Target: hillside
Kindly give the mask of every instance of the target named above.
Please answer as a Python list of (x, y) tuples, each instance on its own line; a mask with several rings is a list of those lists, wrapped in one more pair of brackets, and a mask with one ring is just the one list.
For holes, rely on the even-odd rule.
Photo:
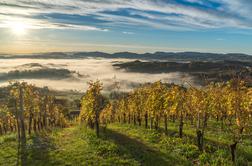
[(209, 81), (226, 81), (231, 79), (234, 77), (239, 76), (242, 78), (248, 80), (252, 84), (252, 62), (230, 61), (226, 61), (208, 62), (204, 61), (182, 62), (167, 62), (153, 61), (149, 62), (137, 60), (133, 61), (121, 63), (116, 63), (112, 65), (117, 69), (120, 69), (128, 72), (143, 73), (165, 73), (178, 72), (187, 73), (197, 78), (195, 80), (201, 84), (207, 79)]
[(42, 53), (32, 54), (24, 55), (26, 54), (16, 55), (8, 55), (4, 54), (0, 55), (0, 59), (26, 58), (39, 59), (72, 59), (95, 58), (121, 58), (130, 59), (151, 60), (156, 60), (177, 61), (221, 61), (225, 60), (238, 61), (252, 61), (252, 57), (251, 55), (236, 53), (221, 54), (217, 53), (212, 53), (190, 52), (163, 52), (147, 53), (141, 54), (130, 52), (120, 52), (109, 54), (111, 53), (97, 52), (52, 52), (48, 53)]
[(47, 87), (39, 88), (24, 82), (12, 82), (8, 87), (0, 89), (0, 165), (6, 166), (19, 165), (24, 166), (43, 165), (54, 166), (69, 165), (73, 166), (78, 165), (109, 165), (155, 166), (184, 165), (213, 165), (217, 166), (242, 165), (246, 166), (252, 163), (251, 121), (252, 115), (251, 109), (252, 89), (242, 80), (235, 79), (222, 83), (212, 83), (202, 88), (192, 87), (184, 87), (180, 85), (162, 83), (161, 81), (145, 84), (129, 92), (121, 93), (114, 88), (108, 96), (101, 92), (103, 88), (99, 80), (90, 82), (88, 90), (83, 94), (76, 92), (64, 92), (50, 91)]
[(23, 79), (43, 79), (60, 80), (64, 79), (77, 80), (80, 78), (87, 77), (89, 76), (86, 76), (82, 75), (75, 71), (71, 71), (67, 69), (63, 68), (55, 68), (52, 63), (50, 66), (50, 67), (37, 63), (26, 63), (28, 64), (21, 65), (14, 67), (13, 68), (13, 69), (7, 72), (1, 72), (0, 70), (0, 82), (12, 80)]

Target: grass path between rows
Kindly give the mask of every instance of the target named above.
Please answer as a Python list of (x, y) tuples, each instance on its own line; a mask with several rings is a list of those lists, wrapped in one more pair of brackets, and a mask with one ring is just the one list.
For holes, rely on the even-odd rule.
[(96, 137), (93, 131), (90, 130), (83, 127), (76, 126), (68, 128), (55, 130), (51, 132), (46, 132), (30, 136), (27, 143), (25, 159), (21, 160), (18, 154), (18, 144), (14, 134), (8, 135), (0, 138), (0, 165), (7, 166), (21, 165), (23, 163), (28, 166), (31, 165), (41, 166), (70, 165), (76, 166), (81, 165), (173, 165), (174, 162), (183, 164), (178, 158), (163, 153), (155, 147), (147, 144), (147, 143), (133, 135), (126, 135), (124, 130), (129, 128), (121, 128), (113, 125), (102, 131), (100, 138)]
[(229, 153), (222, 150), (218, 150), (213, 154), (201, 154), (193, 143), (186, 139), (182, 139), (175, 137), (169, 137), (159, 132), (129, 125), (110, 124), (106, 129), (102, 128), (100, 137), (98, 139), (94, 132), (85, 127), (75, 126), (63, 129), (56, 129), (50, 132), (45, 132), (38, 134), (34, 134), (28, 138), (25, 156), (21, 161), (18, 151), (18, 146), (16, 136), (12, 134), (0, 137), (0, 166), (11, 166), (24, 164), (26, 166), (87, 166), (92, 165), (96, 166), (100, 165), (109, 166), (118, 166), (123, 165), (136, 166), (140, 165), (153, 166), (159, 166), (194, 165), (200, 162), (198, 160), (205, 161), (210, 165), (230, 165), (228, 154)]

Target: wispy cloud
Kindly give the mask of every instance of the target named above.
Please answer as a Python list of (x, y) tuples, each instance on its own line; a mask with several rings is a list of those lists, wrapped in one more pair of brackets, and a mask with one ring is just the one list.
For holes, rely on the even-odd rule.
[(24, 24), (25, 28), (30, 29), (62, 29), (60, 30), (69, 29), (76, 30), (93, 31), (108, 31), (108, 29), (96, 28), (98, 27), (93, 26), (81, 25), (69, 24), (63, 23), (51, 22), (47, 20), (43, 20), (27, 18), (17, 17), (1, 16), (0, 14), (0, 28), (9, 28), (13, 26), (15, 26), (16, 23), (20, 23)]
[(125, 31), (121, 33), (124, 33), (122, 34), (130, 35), (134, 35), (136, 33), (132, 32)]
[[(223, 28), (252, 29), (252, 21), (251, 17), (252, 13), (252, 2), (245, 0), (210, 0), (206, 1), (200, 0), (183, 0), (179, 2), (174, 0), (169, 1), (161, 0), (150, 1), (148, 0), (130, 0), (126, 1), (122, 0), (75, 0), (73, 1), (65, 0), (0, 0), (0, 17), (1, 15), (0, 27), (5, 27), (4, 22), (8, 21), (4, 16), (25, 18), (30, 20), (32, 27), (41, 28), (69, 29), (106, 31), (114, 26), (123, 26), (127, 27), (132, 26), (140, 26), (159, 29), (178, 30), (210, 29), (217, 28)], [(74, 20), (67, 19), (67, 22), (61, 22), (41, 16), (60, 14), (72, 16), (76, 16), (92, 18), (94, 20), (102, 20), (105, 22), (99, 23), (88, 21), (83, 21), (78, 19)]]

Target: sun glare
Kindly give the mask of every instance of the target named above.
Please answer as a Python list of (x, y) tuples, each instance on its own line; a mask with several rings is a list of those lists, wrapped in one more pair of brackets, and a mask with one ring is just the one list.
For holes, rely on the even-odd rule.
[(19, 35), (24, 35), (27, 31), (27, 27), (25, 23), (16, 21), (13, 21), (8, 23), (9, 25), (9, 27), (14, 34)]

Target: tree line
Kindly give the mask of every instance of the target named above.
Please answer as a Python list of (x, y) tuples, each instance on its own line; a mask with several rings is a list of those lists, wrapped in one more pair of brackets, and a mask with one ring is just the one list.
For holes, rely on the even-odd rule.
[(160, 81), (150, 84), (144, 85), (128, 93), (123, 93), (112, 99), (105, 98), (102, 94), (102, 85), (101, 81), (91, 82), (89, 88), (81, 101), (81, 112), (79, 118), (82, 123), (87, 123), (91, 128), (96, 129), (97, 136), (99, 133), (99, 124), (115, 123), (115, 122), (132, 124), (141, 126), (155, 130), (164, 129), (166, 134), (168, 131), (169, 122), (176, 122), (178, 129), (178, 135), (181, 139), (183, 136), (184, 123), (191, 124), (195, 129), (196, 140), (199, 150), (204, 151), (204, 137), (210, 121), (214, 121), (220, 125), (222, 131), (228, 134), (232, 142), (230, 145), (230, 151), (232, 156), (232, 160), (235, 161), (235, 157), (237, 144), (241, 142), (243, 137), (251, 136), (252, 124), (252, 88), (248, 86), (245, 82), (239, 79), (234, 79), (227, 82), (219, 83), (210, 83), (206, 86), (199, 88), (191, 86), (187, 87), (171, 84), (165, 84)]

